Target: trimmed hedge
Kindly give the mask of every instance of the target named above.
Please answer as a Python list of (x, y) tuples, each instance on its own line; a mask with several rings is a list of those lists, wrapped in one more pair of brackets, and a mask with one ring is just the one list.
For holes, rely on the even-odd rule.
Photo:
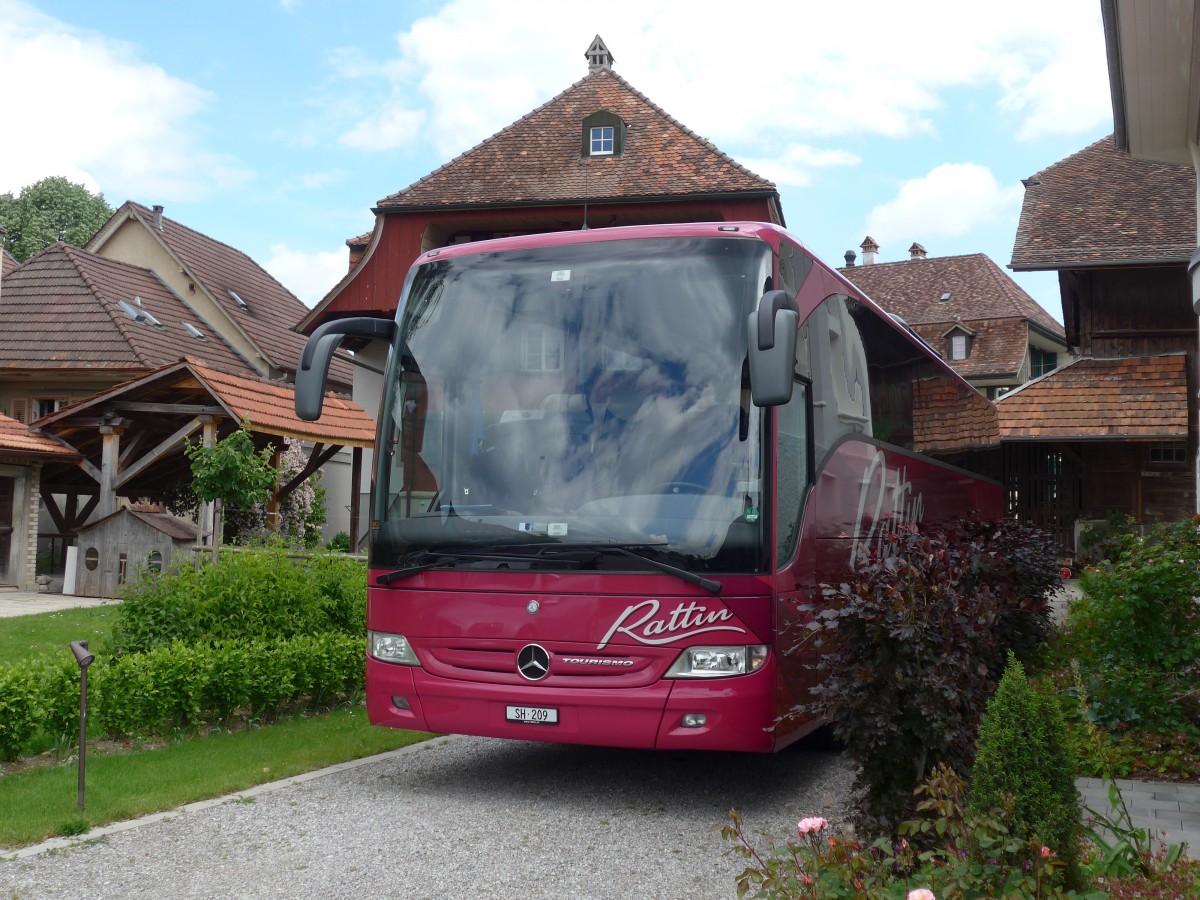
[[(212, 645), (180, 642), (114, 658), (98, 657), (89, 670), (89, 715), (109, 737), (126, 737), (218, 723), (241, 711), (253, 718), (266, 717), (287, 704), (319, 708), (356, 698), (363, 692), (364, 648), (362, 636), (327, 633), (276, 640), (231, 640)], [(71, 661), (24, 664), (0, 669), (0, 758), (13, 760), (39, 731), (70, 742), (78, 728), (79, 670)]]
[(219, 561), (183, 565), (164, 574), (150, 574), (127, 588), (114, 625), (112, 638), (115, 655), (142, 653), (177, 642), (214, 644), (232, 640), (262, 639), (274, 641), (295, 636), (335, 632), (361, 639), (365, 631), (366, 569), (362, 561), (341, 556), (320, 554), (298, 558), (277, 547), (247, 551), (224, 550)]

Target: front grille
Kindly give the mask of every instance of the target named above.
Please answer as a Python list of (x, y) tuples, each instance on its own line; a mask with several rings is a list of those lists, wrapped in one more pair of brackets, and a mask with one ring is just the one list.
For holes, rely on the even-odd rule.
[(539, 643), (551, 654), (550, 675), (535, 683), (540, 685), (618, 688), (643, 686), (656, 683), (679, 652), (657, 648), (607, 648), (605, 652), (594, 651), (594, 645), (560, 644), (545, 641), (491, 642), (472, 644), (459, 641), (439, 643), (413, 641), (424, 668), (433, 675), (446, 678), (489, 683), (531, 685), (517, 670), (517, 655), (529, 643)]

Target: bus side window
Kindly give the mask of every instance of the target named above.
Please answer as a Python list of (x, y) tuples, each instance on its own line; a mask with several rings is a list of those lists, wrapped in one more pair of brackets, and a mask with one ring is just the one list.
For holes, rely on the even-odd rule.
[(794, 554), (798, 535), (802, 506), (809, 485), (810, 473), (808, 386), (804, 381), (796, 380), (791, 400), (785, 405), (776, 408), (777, 431), (775, 495), (776, 525), (776, 557), (780, 567)]

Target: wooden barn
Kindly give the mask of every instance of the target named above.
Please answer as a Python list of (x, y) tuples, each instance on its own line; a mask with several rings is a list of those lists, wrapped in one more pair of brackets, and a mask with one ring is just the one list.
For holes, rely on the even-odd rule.
[(154, 512), (133, 508), (123, 508), (110, 515), (80, 529), (78, 535), (78, 555), (74, 593), (79, 596), (96, 597), (118, 597), (126, 583), (140, 579), (145, 571), (164, 571), (181, 555), (189, 555), (197, 542), (198, 530), (196, 526), (164, 512)]
[(1197, 323), (1186, 269), (1196, 243), (1196, 175), (1190, 166), (1136, 159), (1106, 137), (1028, 178), (1011, 267), (1019, 271), (1053, 270), (1058, 273), (1067, 343), (1081, 358), (1003, 396), (997, 403), (1011, 512), (1057, 533), (1064, 550), (1075, 550), (1080, 529), (1113, 513), (1131, 516), (1144, 530), (1156, 523), (1185, 520), (1197, 510)]

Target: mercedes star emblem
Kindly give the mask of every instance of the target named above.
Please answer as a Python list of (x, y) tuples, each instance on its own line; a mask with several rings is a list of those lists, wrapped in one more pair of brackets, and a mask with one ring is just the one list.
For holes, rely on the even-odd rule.
[(530, 600), (527, 606), (527, 612), (531, 615), (535, 615), (539, 612), (540, 606), (537, 600)]
[(532, 681), (541, 680), (549, 674), (550, 666), (550, 654), (542, 647), (536, 644), (528, 644), (520, 650), (517, 657), (517, 669), (520, 675), (526, 679)]

